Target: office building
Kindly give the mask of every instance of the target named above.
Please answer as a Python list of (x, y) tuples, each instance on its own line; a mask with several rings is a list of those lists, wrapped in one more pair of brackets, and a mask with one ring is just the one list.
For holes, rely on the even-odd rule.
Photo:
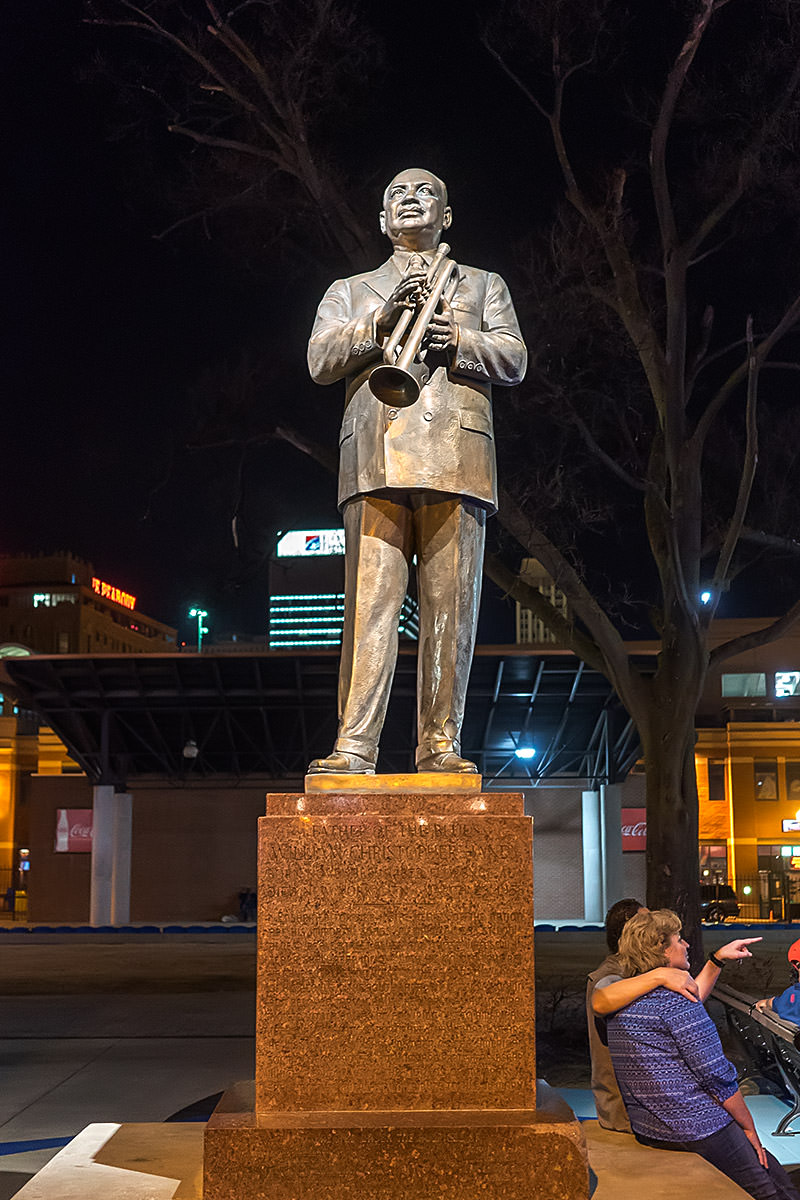
[[(566, 596), (556, 585), (550, 575), (536, 558), (524, 558), (520, 567), (520, 576), (523, 581), (539, 591), (566, 620), (569, 616)], [(516, 602), (516, 644), (556, 644), (557, 638), (534, 613)]]
[[(270, 650), (285, 650), (337, 648), (341, 644), (344, 612), (344, 529), (288, 531), (281, 536), (269, 567), (269, 622), (268, 645)], [(407, 594), (400, 615), (398, 630), (401, 639), (418, 640), (418, 602)]]
[(14, 653), (67, 654), (141, 653), (170, 651), (176, 649), (176, 629), (138, 611), (135, 595), (100, 576), (93, 565), (66, 551), (53, 554), (0, 556), (0, 649), (6, 658)]

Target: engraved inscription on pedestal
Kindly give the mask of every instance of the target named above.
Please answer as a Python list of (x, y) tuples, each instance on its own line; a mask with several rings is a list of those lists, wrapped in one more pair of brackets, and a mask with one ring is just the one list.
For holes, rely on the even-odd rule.
[(522, 816), (475, 814), (335, 815), (335, 809), (327, 815), (268, 816), (260, 821), (259, 953), (256, 1112), (333, 1110), (532, 1109), (535, 1103), (533, 935), (530, 822)]

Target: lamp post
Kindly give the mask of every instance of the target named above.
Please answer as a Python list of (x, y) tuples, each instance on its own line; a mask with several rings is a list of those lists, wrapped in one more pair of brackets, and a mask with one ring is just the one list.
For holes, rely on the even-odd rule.
[(208, 611), (197, 608), (192, 608), (189, 613), (190, 618), (197, 620), (197, 644), (198, 652), (202, 651), (202, 641), (203, 635), (209, 632), (208, 627), (204, 626), (203, 621), (208, 615)]

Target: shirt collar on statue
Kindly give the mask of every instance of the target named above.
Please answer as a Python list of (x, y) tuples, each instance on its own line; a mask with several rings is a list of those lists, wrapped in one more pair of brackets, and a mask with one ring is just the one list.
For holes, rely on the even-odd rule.
[(428, 268), (436, 252), (435, 249), (429, 249), (425, 251), (413, 251), (400, 247), (395, 247), (393, 253), (391, 260), (398, 270), (401, 276), (405, 275), (408, 269), (409, 259), (414, 255), (423, 258)]

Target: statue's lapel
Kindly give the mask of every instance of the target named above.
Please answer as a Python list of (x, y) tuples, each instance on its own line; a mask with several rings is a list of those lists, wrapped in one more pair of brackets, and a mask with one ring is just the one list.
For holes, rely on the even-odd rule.
[(393, 258), (390, 258), (380, 267), (363, 280), (365, 286), (376, 294), (381, 300), (386, 300), (400, 280), (401, 274)]

